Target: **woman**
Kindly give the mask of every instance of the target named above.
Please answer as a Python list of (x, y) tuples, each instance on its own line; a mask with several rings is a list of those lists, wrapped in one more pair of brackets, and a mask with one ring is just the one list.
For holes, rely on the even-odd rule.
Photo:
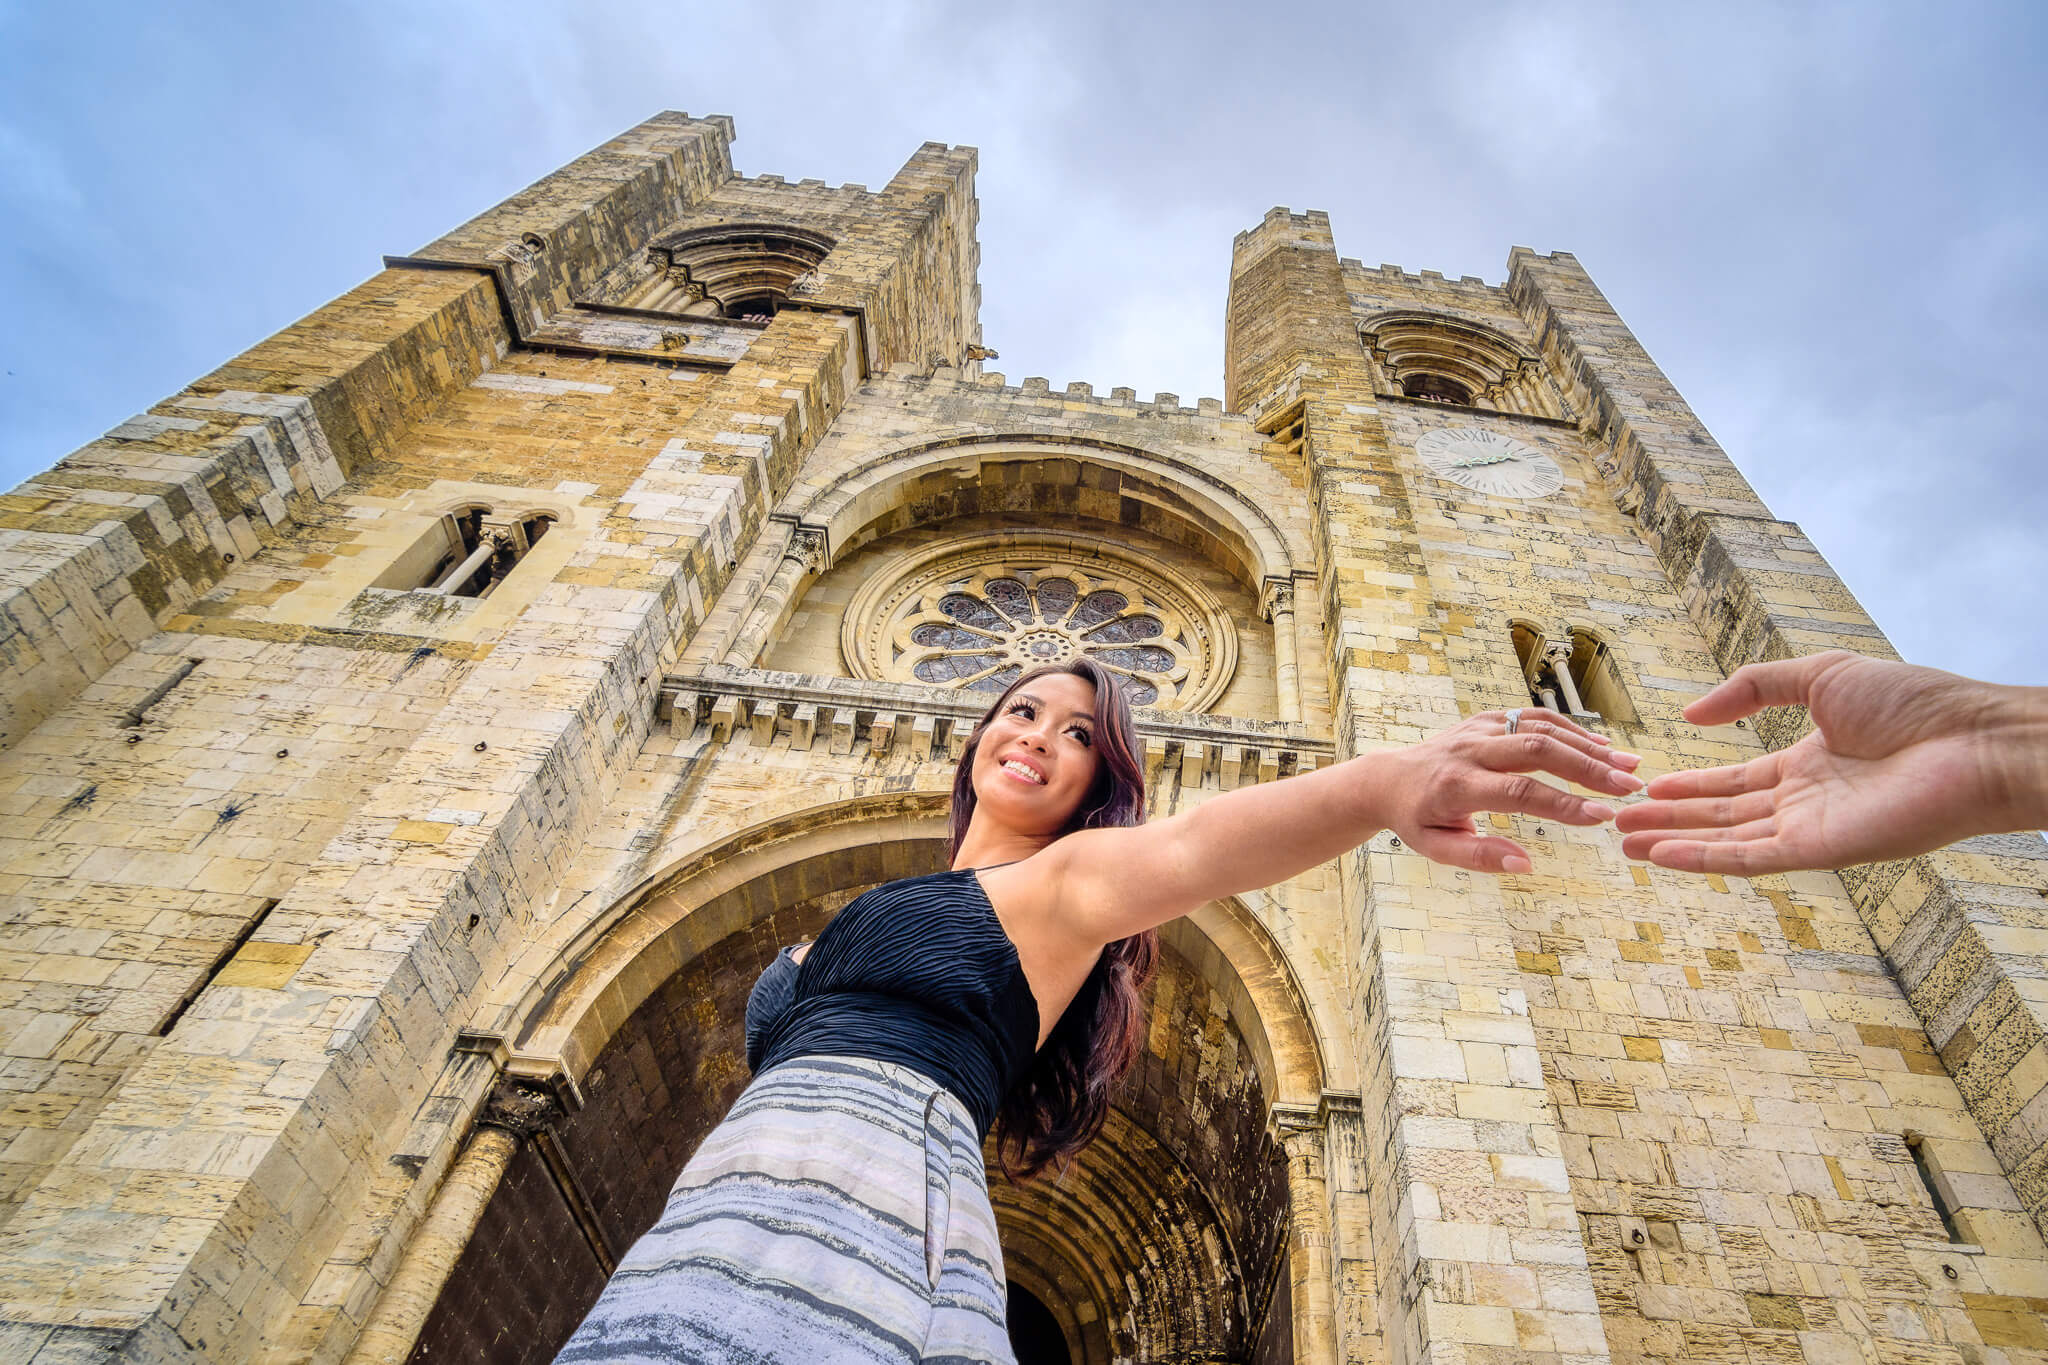
[(1143, 782), (1128, 704), (1108, 672), (1080, 660), (1024, 674), (999, 698), (968, 739), (954, 782), (950, 870), (880, 886), (849, 903), (812, 945), (783, 951), (758, 982), (748, 1010), (748, 1053), (757, 1077), (684, 1169), (660, 1220), (630, 1251), (559, 1361), (670, 1362), (1009, 1361), (1001, 1261), (983, 1166), (982, 1139), (997, 1122), (1004, 1165), (1021, 1177), (1078, 1152), (1103, 1126), (1115, 1084), (1133, 1062), (1143, 1033), (1139, 993), (1155, 959), (1157, 926), (1213, 899), (1284, 881), (1388, 829), (1434, 860), (1483, 871), (1529, 872), (1529, 858), (1512, 840), (1473, 833), (1475, 810), (1521, 812), (1580, 826), (1611, 818), (1611, 808), (1519, 774), (1541, 770), (1601, 792), (1635, 791), (1634, 758), (1550, 711), (1483, 713), (1411, 748), (1374, 752), (1328, 769), (1215, 797), (1174, 818), (1143, 825)]

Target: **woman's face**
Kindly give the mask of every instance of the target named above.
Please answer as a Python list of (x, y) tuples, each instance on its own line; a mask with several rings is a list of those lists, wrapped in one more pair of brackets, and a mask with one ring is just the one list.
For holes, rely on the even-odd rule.
[(1070, 674), (1048, 674), (1027, 682), (1010, 694), (983, 733), (974, 758), (971, 778), (977, 801), (977, 815), (983, 814), (1020, 833), (1051, 838), (1063, 831), (1092, 787), (1101, 761), (1095, 749), (1095, 689), (1087, 680)]

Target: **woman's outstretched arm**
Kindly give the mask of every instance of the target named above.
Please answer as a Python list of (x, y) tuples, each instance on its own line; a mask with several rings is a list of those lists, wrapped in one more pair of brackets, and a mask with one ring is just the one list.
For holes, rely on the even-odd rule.
[(1595, 825), (1613, 816), (1612, 808), (1539, 780), (1530, 774), (1547, 773), (1600, 793), (1625, 794), (1642, 786), (1630, 772), (1638, 760), (1552, 711), (1523, 709), (1517, 734), (1507, 735), (1504, 712), (1481, 713), (1415, 745), (1369, 753), (1329, 768), (1211, 798), (1187, 813), (1131, 829), (1081, 831), (1061, 839), (1046, 851), (1053, 911), (1079, 934), (1102, 943), (1157, 925), (1219, 897), (1274, 884), (1337, 856), (1389, 828), (1417, 851), (1439, 862), (1490, 873), (1531, 871), (1528, 854), (1510, 839), (1474, 832), (1473, 815), (1481, 810), (1528, 814), (1574, 825)]

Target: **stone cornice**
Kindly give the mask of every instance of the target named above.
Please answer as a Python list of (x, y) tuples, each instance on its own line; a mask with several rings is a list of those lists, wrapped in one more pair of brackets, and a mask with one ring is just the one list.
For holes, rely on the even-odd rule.
[[(822, 741), (832, 754), (880, 756), (907, 750), (915, 758), (948, 761), (962, 753), (968, 735), (992, 699), (988, 694), (881, 681), (858, 680), (711, 664), (692, 673), (668, 676), (662, 684), (659, 714), (678, 738), (690, 738), (707, 729), (713, 742), (726, 742), (742, 731), (763, 747), (785, 734), (791, 747), (805, 751)], [(1299, 724), (1206, 714), (1195, 715), (1138, 708), (1134, 712), (1147, 775), (1176, 770), (1183, 788), (1208, 783), (1226, 789), (1327, 766), (1336, 760), (1333, 741)]]

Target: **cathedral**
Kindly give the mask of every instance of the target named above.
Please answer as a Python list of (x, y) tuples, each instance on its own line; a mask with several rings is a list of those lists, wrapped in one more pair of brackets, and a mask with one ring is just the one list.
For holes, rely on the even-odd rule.
[[(1137, 709), (1151, 813), (1161, 816), (1514, 704), (1567, 712), (1664, 771), (1754, 757), (1803, 733), (1796, 711), (1702, 731), (1679, 710), (1741, 663), (1838, 647), (1890, 656), (1889, 644), (1796, 525), (1774, 518), (1571, 254), (1512, 250), (1502, 285), (1340, 257), (1327, 215), (1273, 209), (1230, 243), (1223, 395), (1194, 399), (995, 374), (980, 328), (974, 151), (927, 142), (879, 189), (736, 173), (730, 119), (660, 113), (95, 439), (0, 500), (0, 1361), (544, 1365), (747, 1079), (741, 1014), (757, 973), (868, 887), (945, 867), (953, 761), (991, 697), (1028, 666), (1086, 655), (1122, 678)], [(2048, 844), (1990, 837), (1904, 863), (1739, 880), (1630, 865), (1614, 832), (1492, 817), (1535, 855), (1531, 875), (1489, 877), (1430, 864), (1387, 834), (1292, 882), (1209, 905), (1166, 928), (1142, 1051), (1099, 1140), (1065, 1170), (992, 1186), (1021, 1361), (1334, 1365), (2003, 1365), (2048, 1357)]]

